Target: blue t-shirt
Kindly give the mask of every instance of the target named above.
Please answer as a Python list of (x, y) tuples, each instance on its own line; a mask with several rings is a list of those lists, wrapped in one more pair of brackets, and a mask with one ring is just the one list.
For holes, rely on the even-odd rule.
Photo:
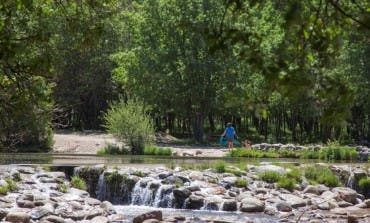
[(233, 137), (235, 133), (235, 131), (233, 127), (231, 126), (229, 127), (227, 127), (226, 130), (226, 137), (229, 137), (227, 138), (232, 137)]

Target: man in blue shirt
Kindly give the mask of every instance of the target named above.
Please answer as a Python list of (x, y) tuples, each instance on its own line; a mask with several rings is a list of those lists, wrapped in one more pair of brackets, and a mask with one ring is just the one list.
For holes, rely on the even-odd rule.
[(222, 135), (223, 136), (227, 138), (228, 142), (228, 148), (230, 152), (233, 148), (233, 143), (235, 135), (236, 137), (236, 132), (234, 128), (230, 122), (226, 124), (228, 125), (227, 126), (225, 130)]

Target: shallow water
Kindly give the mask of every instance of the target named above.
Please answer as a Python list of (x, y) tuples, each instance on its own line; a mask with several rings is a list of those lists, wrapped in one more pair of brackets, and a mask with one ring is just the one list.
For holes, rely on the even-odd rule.
[(227, 212), (217, 211), (195, 210), (174, 209), (166, 208), (156, 208), (144, 206), (135, 206), (129, 205), (131, 206), (115, 206), (118, 213), (120, 213), (127, 217), (128, 222), (132, 222), (132, 219), (136, 216), (150, 211), (157, 210), (161, 210), (164, 218), (172, 216), (183, 216), (195, 223), (205, 222), (203, 219), (223, 220), (229, 222), (234, 222), (236, 223), (241, 222), (245, 223), (248, 220), (252, 220), (256, 223), (271, 223), (278, 222), (278, 219), (275, 217), (262, 214), (250, 214), (239, 212)]
[[(0, 165), (13, 164), (41, 164), (63, 166), (95, 165), (99, 164), (112, 165), (143, 165), (141, 164), (160, 166), (168, 165), (207, 164), (222, 160), (232, 164), (246, 163), (250, 164), (263, 162), (280, 163), (303, 163), (301, 164), (325, 162), (321, 160), (305, 160), (301, 159), (277, 158), (241, 158), (219, 157), (171, 157), (149, 156), (139, 156), (125, 155), (105, 156), (89, 155), (67, 154), (34, 153), (0, 153)], [(339, 164), (345, 164), (350, 162), (335, 162)], [(362, 164), (359, 162), (351, 162), (351, 164)]]

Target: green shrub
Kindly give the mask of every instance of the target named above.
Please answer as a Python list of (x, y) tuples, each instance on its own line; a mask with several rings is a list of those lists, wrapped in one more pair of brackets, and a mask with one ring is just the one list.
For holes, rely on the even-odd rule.
[(12, 180), (13, 179), (8, 178), (4, 181), (6, 181), (8, 190), (11, 191), (16, 191), (18, 188), (17, 184)]
[(68, 185), (64, 184), (59, 184), (57, 187), (57, 189), (59, 192), (66, 193), (68, 192)]
[(9, 190), (7, 186), (0, 186), (0, 195), (6, 195)]
[(285, 176), (280, 179), (279, 180), (277, 183), (278, 188), (282, 188), (286, 189), (290, 191), (293, 191), (295, 186), (296, 182), (295, 180), (286, 176)]
[(248, 181), (242, 178), (238, 178), (235, 183), (236, 188), (237, 187), (246, 188), (248, 185)]
[(329, 160), (356, 160), (359, 158), (359, 154), (358, 153), (354, 148), (346, 147), (336, 147), (330, 146), (332, 147), (325, 148), (319, 152), (319, 157), (320, 159)]
[(300, 171), (296, 168), (291, 168), (291, 170), (290, 171), (286, 173), (286, 177), (292, 179), (294, 179), (296, 182), (301, 183), (302, 181), (302, 175)]
[(331, 173), (325, 174), (324, 174), (317, 179), (317, 182), (321, 184), (323, 184), (329, 187), (335, 187), (339, 186), (339, 181), (338, 177), (334, 175), (334, 174), (330, 172)]
[(153, 155), (168, 156), (172, 155), (172, 150), (168, 148), (153, 147), (151, 146), (149, 147), (145, 147), (144, 152), (145, 155)]
[(87, 186), (85, 182), (82, 178), (75, 176), (74, 175), (71, 179), (71, 186), (78, 189), (82, 190), (86, 190), (87, 188)]
[(259, 176), (261, 179), (262, 180), (269, 183), (274, 183), (278, 181), (280, 179), (281, 175), (281, 174), (275, 171), (265, 171), (261, 173), (260, 172)]
[(370, 178), (368, 177), (366, 178), (364, 178), (360, 179), (359, 184), (359, 188), (360, 188), (362, 193), (368, 198), (370, 195)]
[(115, 136), (119, 140), (126, 143), (130, 146), (132, 154), (140, 155), (144, 153), (144, 149), (146, 145), (150, 145), (154, 139), (154, 129), (150, 120), (151, 120), (149, 116), (146, 111), (145, 107), (142, 103), (132, 100), (128, 100), (126, 104), (121, 98), (118, 102), (112, 104), (109, 110), (104, 114), (105, 126), (107, 128), (108, 132)]
[(316, 183), (314, 182), (318, 183), (323, 184), (330, 187), (335, 187), (339, 185), (339, 180), (337, 176), (329, 169), (324, 167), (314, 166), (316, 167), (307, 167), (304, 172), (305, 173), (305, 177), (311, 181), (309, 182)]
[(243, 175), (243, 172), (237, 169), (231, 168), (226, 168), (225, 172), (231, 173), (234, 174), (234, 175), (239, 177)]
[(215, 163), (214, 167), (217, 173), (222, 173), (226, 172), (226, 163), (222, 161), (219, 161)]
[(97, 155), (124, 155), (129, 154), (129, 152), (128, 150), (124, 148), (120, 148), (119, 146), (111, 144), (108, 144), (103, 150), (99, 150), (97, 153)]

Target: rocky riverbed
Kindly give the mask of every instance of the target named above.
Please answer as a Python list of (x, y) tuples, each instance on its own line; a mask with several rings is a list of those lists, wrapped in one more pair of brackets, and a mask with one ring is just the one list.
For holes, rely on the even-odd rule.
[[(196, 170), (185, 169), (178, 167), (172, 169), (166, 168), (106, 168), (102, 166), (88, 167), (80, 167), (75, 170), (76, 174), (88, 181), (89, 191), (100, 200), (110, 200), (113, 204), (130, 205), (141, 205), (158, 207), (203, 210), (208, 210), (247, 213), (259, 213), (276, 217), (278, 222), (370, 222), (370, 200), (363, 195), (358, 193), (354, 190), (344, 186), (351, 175), (355, 181), (353, 174), (349, 173), (347, 166), (330, 166), (331, 170), (338, 179), (346, 179), (339, 186), (331, 187), (319, 184), (313, 186), (304, 178), (301, 183), (294, 185), (294, 189), (290, 191), (280, 187), (275, 183), (269, 183), (260, 179), (260, 173), (268, 171), (274, 171), (282, 175), (291, 169), (270, 164), (258, 166), (248, 165), (248, 171), (232, 167), (228, 172), (218, 173), (212, 169)], [(358, 173), (368, 175), (368, 170), (360, 168), (354, 168)], [(299, 166), (296, 168), (304, 168)]]
[[(290, 171), (290, 167), (285, 167), (268, 164), (255, 166), (249, 164), (247, 171), (230, 166), (227, 172), (219, 173), (212, 168), (201, 170), (192, 170), (179, 167), (169, 168), (162, 167), (158, 168), (109, 168), (102, 166), (93, 166), (79, 167), (75, 169), (75, 174), (87, 181), (87, 191), (77, 189), (72, 187), (64, 172), (55, 172), (47, 171), (36, 165), (21, 166), (13, 165), (0, 166), (0, 221), (5, 222), (96, 222), (133, 222), (137, 223), (146, 222), (237, 222), (224, 217), (222, 213), (259, 214), (251, 219), (238, 222), (258, 222), (258, 216), (271, 216), (269, 222), (370, 222), (370, 200), (344, 185), (337, 187), (330, 187), (323, 185), (310, 185), (305, 179), (300, 183), (295, 185), (292, 191), (278, 187), (276, 183), (269, 183), (261, 180), (260, 173), (267, 171), (275, 171), (282, 174)], [(164, 216), (159, 208), (170, 208), (194, 210), (203, 210), (224, 211), (211, 218), (202, 216), (189, 218), (185, 215)], [(125, 205), (130, 205), (134, 208), (142, 206), (151, 206), (159, 209), (148, 212), (144, 212), (133, 217), (127, 217), (124, 213), (116, 211), (116, 204)], [(341, 166), (332, 166), (331, 170), (338, 174), (338, 178), (347, 170)], [(362, 168), (360, 172), (368, 176), (369, 170)]]

